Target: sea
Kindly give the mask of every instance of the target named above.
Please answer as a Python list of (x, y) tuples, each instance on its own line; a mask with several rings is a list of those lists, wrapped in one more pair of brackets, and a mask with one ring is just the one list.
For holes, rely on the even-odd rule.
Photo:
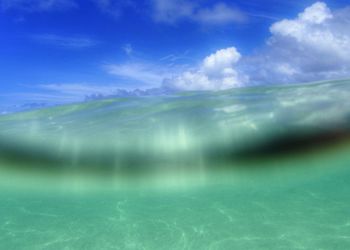
[(158, 96), (109, 97), (84, 102), (0, 115), (0, 249), (117, 249), (182, 250), (281, 249), (339, 250), (350, 249), (350, 80), (339, 80), (287, 85), (255, 86), (218, 91), (182, 92)]

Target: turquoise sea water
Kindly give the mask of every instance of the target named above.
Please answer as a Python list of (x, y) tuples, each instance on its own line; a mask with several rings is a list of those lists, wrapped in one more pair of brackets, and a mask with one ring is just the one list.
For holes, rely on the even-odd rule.
[(0, 249), (350, 249), (350, 147), (349, 138), (350, 114), (350, 80), (286, 86), (241, 88), (219, 92), (193, 92), (164, 97), (115, 98), (0, 116), (0, 205)]

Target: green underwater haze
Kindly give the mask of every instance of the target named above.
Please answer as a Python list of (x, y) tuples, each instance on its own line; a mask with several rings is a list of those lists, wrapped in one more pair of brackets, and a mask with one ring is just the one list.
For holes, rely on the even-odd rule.
[(219, 91), (174, 93), (166, 96), (142, 97), (115, 97), (0, 116), (0, 249), (274, 249), (350, 249), (350, 140), (350, 80), (302, 84), (248, 87)]

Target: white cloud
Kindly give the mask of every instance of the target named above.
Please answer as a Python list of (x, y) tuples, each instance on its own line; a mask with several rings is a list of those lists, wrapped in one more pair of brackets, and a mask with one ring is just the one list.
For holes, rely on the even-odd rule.
[(248, 80), (247, 77), (239, 73), (235, 68), (235, 66), (241, 57), (240, 53), (233, 47), (220, 50), (212, 54), (205, 58), (197, 69), (185, 71), (185, 72), (177, 76), (163, 80), (163, 87), (179, 90), (219, 90), (242, 86)]
[[(334, 17), (333, 16), (330, 10), (325, 3), (318, 2), (310, 7), (306, 8), (304, 12), (300, 14), (297, 19), (291, 20), (286, 19), (275, 23), (271, 26), (270, 31), (274, 35), (274, 39), (279, 38), (287, 38), (292, 39), (297, 42), (318, 47), (323, 47), (332, 43), (330, 42), (336, 42), (335, 37), (334, 31), (330, 29), (327, 22)], [(275, 41), (271, 40), (272, 45)]]
[(286, 19), (273, 23), (270, 28), (271, 36), (264, 47), (253, 55), (242, 57), (234, 47), (220, 50), (204, 59), (200, 66), (194, 69), (185, 71), (177, 76), (164, 80), (163, 86), (183, 90), (214, 90), (231, 88), (251, 84), (286, 83), (334, 79), (350, 77), (350, 7), (333, 11), (323, 2), (317, 2), (307, 8), (294, 19)]
[(39, 35), (35, 35), (31, 37), (41, 43), (43, 43), (58, 46), (64, 48), (74, 49), (85, 48), (91, 47), (96, 45), (96, 42), (89, 38), (83, 37), (73, 37), (63, 36), (52, 34), (41, 34)]
[(219, 72), (223, 69), (231, 68), (232, 66), (238, 62), (241, 58), (241, 56), (239, 52), (233, 47), (225, 49), (219, 50), (213, 54), (210, 55), (205, 58), (203, 62), (203, 69), (210, 74), (214, 74)]
[(222, 24), (234, 22), (241, 22), (245, 20), (246, 18), (245, 16), (240, 10), (230, 7), (223, 3), (218, 3), (211, 8), (207, 8), (199, 9), (195, 14), (193, 18), (197, 21), (204, 23), (217, 24)]
[(192, 14), (196, 6), (196, 5), (186, 0), (181, 0), (177, 1), (171, 0), (152, 0), (153, 8), (153, 17), (156, 21), (169, 23), (173, 23), (181, 19), (185, 18), (189, 18)]
[(164, 78), (170, 74), (166, 70), (159, 66), (148, 63), (126, 63), (124, 64), (116, 64), (106, 65), (105, 68), (109, 74), (115, 75), (124, 80), (132, 81), (136, 83), (141, 83), (145, 85), (154, 87), (155, 86), (159, 86)]
[(131, 44), (124, 44), (126, 45), (122, 46), (123, 51), (129, 56), (133, 53), (133, 48)]
[[(306, 23), (320, 24), (324, 22), (325, 20), (333, 18), (333, 16), (330, 10), (325, 3), (321, 2), (316, 2), (316, 3), (309, 7), (304, 10), (304, 12), (299, 14), (298, 19)], [(277, 24), (278, 23), (274, 24), (277, 25)]]
[(188, 20), (200, 23), (209, 24), (223, 24), (235, 22), (240, 22), (245, 19), (245, 15), (239, 10), (224, 3), (218, 3), (214, 5), (209, 7), (205, 7), (201, 5), (196, 1), (182, 0), (152, 0), (153, 6), (153, 17), (155, 21), (174, 24), (179, 21)]
[(77, 7), (76, 1), (72, 0), (2, 0), (0, 1), (1, 7), (2, 9), (7, 10), (17, 10), (29, 12), (30, 12), (53, 11), (58, 10), (68, 9)]
[(253, 56), (244, 60), (244, 63), (250, 74), (253, 81), (258, 83), (263, 82), (272, 82), (276, 83), (283, 82), (295, 82), (310, 81), (324, 79), (350, 77), (350, 9), (346, 8), (332, 12), (324, 2), (317, 2), (307, 8), (294, 19), (286, 19), (276, 22), (269, 28), (272, 35), (268, 40), (266, 47), (261, 51)]

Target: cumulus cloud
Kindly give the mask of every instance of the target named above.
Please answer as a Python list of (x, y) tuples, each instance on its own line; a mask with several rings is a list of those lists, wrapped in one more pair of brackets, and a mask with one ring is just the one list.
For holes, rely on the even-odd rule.
[(234, 46), (226, 49), (219, 50), (205, 58), (197, 69), (185, 71), (184, 73), (174, 77), (163, 80), (163, 87), (179, 90), (218, 90), (231, 88), (241, 86), (247, 81), (247, 77), (239, 73), (235, 68), (235, 66), (241, 58), (241, 55)]
[(181, 0), (152, 0), (153, 8), (153, 17), (155, 21), (173, 24), (179, 21), (188, 20), (200, 23), (209, 24), (223, 24), (235, 22), (240, 22), (245, 20), (245, 15), (238, 9), (228, 5), (224, 3), (216, 3), (215, 5), (208, 7), (201, 5), (197, 1)]
[(234, 47), (220, 50), (204, 59), (200, 66), (195, 69), (185, 71), (177, 76), (164, 80), (163, 86), (183, 90), (214, 90), (231, 88), (251, 84), (285, 83), (346, 78), (350, 76), (350, 7), (333, 11), (323, 2), (317, 2), (307, 8), (294, 19), (283, 19), (272, 24), (270, 28), (271, 35), (265, 46), (252, 55), (242, 57)]
[(271, 25), (270, 30), (272, 35), (268, 40), (264, 49), (253, 56), (247, 58), (243, 61), (247, 70), (248, 70), (253, 82), (262, 83), (299, 82), (316, 80), (348, 77), (350, 73), (350, 8), (333, 11), (323, 2), (316, 2), (301, 13), (294, 19), (285, 19), (277, 22)]
[(74, 8), (78, 6), (74, 0), (1, 0), (0, 3), (1, 8), (5, 10), (16, 10), (30, 12), (38, 12), (45, 11), (60, 10)]

